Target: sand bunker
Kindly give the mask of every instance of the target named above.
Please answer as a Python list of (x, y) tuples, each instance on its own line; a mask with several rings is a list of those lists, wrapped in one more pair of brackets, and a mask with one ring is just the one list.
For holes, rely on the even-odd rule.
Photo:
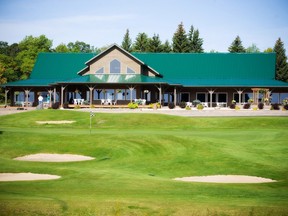
[(37, 124), (71, 124), (75, 122), (76, 121), (61, 120), (63, 121), (36, 121)]
[(92, 160), (95, 158), (86, 156), (69, 154), (56, 154), (38, 153), (40, 154), (35, 154), (14, 158), (14, 160), (26, 161), (45, 162), (70, 162), (81, 161)]
[(180, 181), (191, 182), (197, 182), (216, 183), (263, 183), (276, 182), (276, 181), (271, 179), (258, 177), (253, 176), (235, 175), (215, 175), (211, 176), (199, 176), (189, 177), (175, 178), (174, 180)]
[(59, 176), (55, 175), (43, 174), (25, 173), (0, 173), (0, 182), (7, 181), (24, 181), (41, 180), (52, 180), (62, 178)]

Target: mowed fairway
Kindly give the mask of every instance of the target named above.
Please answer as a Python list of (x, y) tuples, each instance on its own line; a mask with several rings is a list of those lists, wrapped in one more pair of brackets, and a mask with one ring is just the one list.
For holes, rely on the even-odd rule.
[[(150, 114), (106, 114), (96, 113), (92, 120), (91, 135), (89, 128), (90, 113), (58, 110), (40, 110), (4, 116), (0, 116), (0, 173), (15, 173), (26, 172), (57, 175), (62, 177), (56, 180), (0, 182), (0, 215), (184, 215), (288, 215), (288, 117), (247, 117), (195, 118)], [(196, 176), (205, 176), (207, 175), (245, 175), (269, 178), (278, 181), (273, 183), (249, 184), (232, 184), (181, 182), (172, 179), (179, 177)], [(78, 154), (96, 158), (90, 161), (53, 163), (21, 161), (16, 161), (12, 158), (38, 153)], [(67, 120), (75, 122), (71, 124), (37, 124), (36, 121), (53, 121)]]

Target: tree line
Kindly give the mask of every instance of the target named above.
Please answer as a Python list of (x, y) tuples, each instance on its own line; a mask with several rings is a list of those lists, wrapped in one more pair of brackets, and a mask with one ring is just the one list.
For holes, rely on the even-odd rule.
[[(10, 45), (4, 41), (0, 41), (0, 84), (4, 84), (4, 83), (28, 78), (34, 66), (37, 56), (41, 52), (73, 52), (98, 53), (106, 49), (108, 47), (96, 48), (82, 41), (70, 42), (67, 44), (62, 43), (52, 49), (52, 40), (47, 38), (44, 34), (38, 37), (26, 36), (22, 41)], [(148, 52), (183, 53), (204, 53), (203, 44), (204, 40), (200, 36), (199, 30), (191, 26), (187, 33), (182, 22), (180, 23), (177, 28), (172, 38), (171, 44), (167, 39), (165, 42), (161, 41), (159, 34), (154, 34), (151, 38), (144, 32), (138, 34), (133, 43), (129, 33), (129, 28), (125, 32), (121, 46), (129, 52)], [(275, 52), (277, 57), (276, 64), (276, 79), (288, 82), (288, 65), (283, 42), (278, 38), (273, 48), (268, 48), (263, 52)], [(228, 48), (229, 52), (233, 53), (256, 52), (260, 52), (260, 51), (255, 44), (245, 49), (239, 36), (238, 35)], [(210, 52), (217, 52), (213, 50)]]

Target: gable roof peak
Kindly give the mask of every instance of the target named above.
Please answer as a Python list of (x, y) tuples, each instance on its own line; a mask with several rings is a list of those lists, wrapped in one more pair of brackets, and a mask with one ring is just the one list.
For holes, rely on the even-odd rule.
[(95, 56), (89, 60), (85, 62), (86, 67), (79, 71), (77, 74), (80, 75), (84, 72), (88, 70), (89, 68), (90, 63), (96, 59), (99, 58), (114, 49), (117, 49), (124, 53), (124, 54), (128, 56), (134, 60), (142, 65), (144, 65), (146, 66), (157, 75), (161, 76), (161, 74), (149, 66), (147, 65), (142, 61), (136, 57), (132, 54), (127, 51), (120, 46), (118, 44), (114, 43), (106, 49)]

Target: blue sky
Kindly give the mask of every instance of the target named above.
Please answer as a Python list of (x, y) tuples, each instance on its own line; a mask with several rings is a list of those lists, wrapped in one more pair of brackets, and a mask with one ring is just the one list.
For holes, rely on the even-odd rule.
[(261, 51), (269, 47), (273, 47), (279, 36), (288, 50), (288, 0), (148, 0), (144, 1), (128, 0), (46, 0), (0, 0), (0, 41), (6, 41), (10, 44), (22, 41), (26, 35), (38, 36), (42, 34), (52, 40), (54, 48), (61, 43), (75, 42), (76, 40), (83, 41), (95, 47), (102, 47), (114, 43), (121, 44), (125, 33), (128, 28), (133, 42), (139, 32), (146, 32), (151, 38), (154, 34), (158, 34), (163, 42), (167, 40), (171, 41), (179, 23), (183, 22), (185, 28), (188, 32), (191, 25), (198, 29), (204, 41), (203, 47), (207, 53), (212, 49), (224, 53), (238, 34), (246, 48), (254, 42)]

